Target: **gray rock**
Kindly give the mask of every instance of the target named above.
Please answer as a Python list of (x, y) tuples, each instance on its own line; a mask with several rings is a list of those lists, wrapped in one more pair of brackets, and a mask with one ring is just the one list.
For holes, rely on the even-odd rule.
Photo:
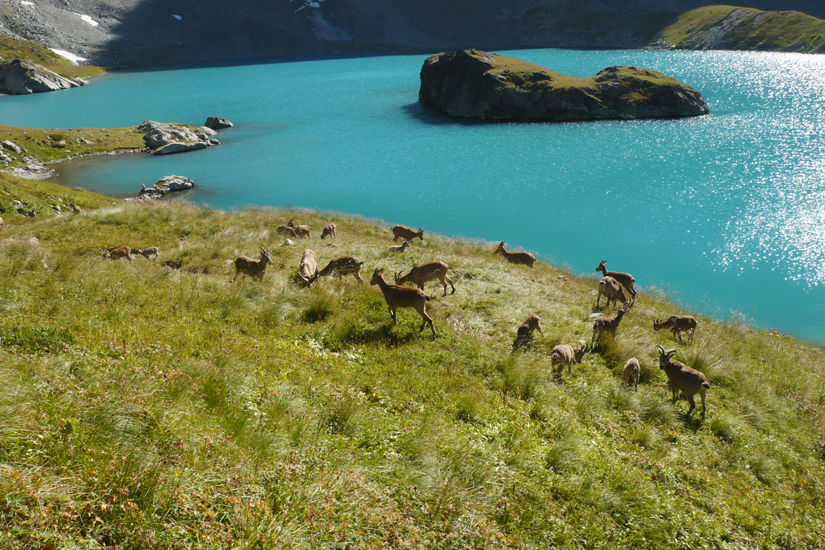
[(87, 83), (80, 79), (67, 79), (39, 65), (15, 59), (7, 62), (0, 62), (0, 93), (15, 95), (20, 95), (60, 90), (84, 85)]
[(218, 133), (214, 130), (205, 126), (200, 126), (196, 132), (200, 139), (205, 140), (217, 134)]
[(233, 127), (233, 123), (222, 117), (216, 116), (209, 116), (206, 122), (205, 126), (211, 129), (215, 130)]
[(197, 150), (206, 148), (209, 144), (207, 142), (197, 141), (198, 142), (188, 143), (173, 142), (157, 148), (151, 153), (154, 155), (159, 155), (172, 154)]
[(158, 180), (153, 187), (145, 188), (140, 191), (138, 196), (133, 199), (126, 199), (140, 201), (160, 199), (170, 193), (182, 191), (194, 188), (195, 184), (191, 179), (182, 176), (174, 175), (166, 176)]
[(8, 140), (0, 141), (0, 145), (2, 145), (2, 148), (6, 149), (18, 154), (21, 154), (25, 152), (25, 150), (16, 144)]
[(191, 179), (182, 176), (174, 175), (166, 176), (157, 181), (154, 188), (164, 190), (165, 193), (181, 191), (194, 188), (195, 184)]
[(708, 107), (698, 92), (675, 79), (654, 71), (632, 67), (609, 67), (591, 78), (571, 78), (516, 59), (475, 50), (460, 50), (453, 53), (444, 53), (430, 56), (422, 66), (419, 102), (452, 116), (488, 119), (517, 120), (571, 121), (699, 116), (708, 113)]

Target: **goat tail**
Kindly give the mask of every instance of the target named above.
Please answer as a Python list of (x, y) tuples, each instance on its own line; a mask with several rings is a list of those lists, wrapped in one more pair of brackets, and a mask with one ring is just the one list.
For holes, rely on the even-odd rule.
[(711, 388), (710, 387), (709, 383), (705, 382), (702, 384), (702, 388), (703, 387), (707, 389)]
[(425, 301), (427, 302), (431, 301), (431, 297), (425, 295)]

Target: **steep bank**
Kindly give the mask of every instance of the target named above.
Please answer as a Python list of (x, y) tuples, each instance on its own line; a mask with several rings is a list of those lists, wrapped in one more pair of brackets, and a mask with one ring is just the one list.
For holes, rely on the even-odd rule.
[(768, 12), (753, 9), (719, 5), (700, 8), (683, 14), (661, 31), (656, 43), (663, 46), (681, 49), (715, 49), (821, 53), (825, 52), (825, 20), (794, 11)]
[[(424, 0), (413, 3), (396, 0), (336, 0), (263, 3), (247, 0), (224, 2), (216, 0), (176, 0), (172, 3), (159, 0), (44, 0), (21, 2), (14, 0), (0, 10), (0, 29), (111, 67), (121, 67), (257, 59), (277, 56), (402, 51), (444, 51), (465, 48), (500, 49), (555, 47), (574, 48), (633, 48), (648, 45), (658, 32), (681, 13), (704, 6), (702, 0), (582, 0), (459, 0), (451, 2)], [(792, 9), (825, 18), (825, 5), (815, 0), (750, 0), (742, 5), (765, 10)]]
[[(596, 283), (539, 262), (535, 270), (505, 263), (489, 246), (428, 235), (402, 255), (387, 252), (392, 237), (386, 226), (339, 214), (253, 208), (235, 213), (201, 210), (183, 202), (134, 206), (40, 182), (32, 184), (0, 175), (0, 196), (26, 191), (77, 202), (85, 213), (27, 218), (8, 214), (0, 241), (3, 315), (0, 319), (0, 431), (1, 535), (10, 547), (108, 546), (309, 548), (322, 546), (484, 548), (545, 547), (697, 547), (712, 540), (739, 547), (822, 548), (825, 459), (823, 348), (701, 316), (694, 346), (678, 346), (669, 332), (652, 332), (653, 319), (682, 311), (644, 289), (613, 340), (557, 382), (550, 373), (548, 356), (554, 345), (590, 338)], [(393, 327), (378, 289), (352, 279), (324, 279), (308, 290), (293, 282), (303, 248), (314, 248), (322, 266), (331, 258), (350, 253), (364, 260), (364, 277), (380, 266), (392, 273), (433, 258), (447, 261), (457, 292), (444, 298), (437, 283), (426, 284), (438, 339), (419, 333), (417, 313), (402, 308)], [(653, 350), (657, 344), (678, 349), (678, 358), (707, 374), (710, 384), (707, 419), (684, 418), (685, 402), (673, 406)], [(292, 217), (316, 230), (332, 220), (339, 225), (334, 247), (315, 239), (287, 248), (273, 229)], [(263, 245), (274, 257), (262, 281), (230, 282), (235, 256), (258, 256)], [(529, 313), (541, 314), (544, 332), (525, 353), (510, 355), (515, 328)], [(99, 251), (119, 245), (160, 247), (160, 259), (108, 260)], [(639, 357), (643, 373), (638, 393), (622, 387), (619, 374), (626, 357)]]

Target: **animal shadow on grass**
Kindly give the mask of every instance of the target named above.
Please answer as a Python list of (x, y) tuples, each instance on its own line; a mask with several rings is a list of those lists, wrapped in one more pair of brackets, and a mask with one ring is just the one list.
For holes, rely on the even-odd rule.
[(402, 325), (394, 325), (390, 322), (383, 322), (379, 324), (366, 324), (358, 322), (347, 322), (333, 330), (331, 337), (339, 346), (344, 347), (351, 345), (385, 345), (388, 350), (411, 342), (427, 336), (419, 334), (418, 329), (409, 328)]

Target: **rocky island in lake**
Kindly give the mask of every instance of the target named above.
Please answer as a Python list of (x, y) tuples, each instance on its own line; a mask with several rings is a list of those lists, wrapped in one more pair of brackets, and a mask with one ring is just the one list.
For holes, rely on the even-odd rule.
[(506, 56), (470, 49), (430, 56), (422, 66), (419, 102), (452, 116), (488, 119), (557, 121), (683, 117), (705, 115), (710, 110), (699, 92), (671, 77), (655, 71), (633, 67), (609, 67), (590, 78), (579, 78), (555, 73), (537, 65)]

